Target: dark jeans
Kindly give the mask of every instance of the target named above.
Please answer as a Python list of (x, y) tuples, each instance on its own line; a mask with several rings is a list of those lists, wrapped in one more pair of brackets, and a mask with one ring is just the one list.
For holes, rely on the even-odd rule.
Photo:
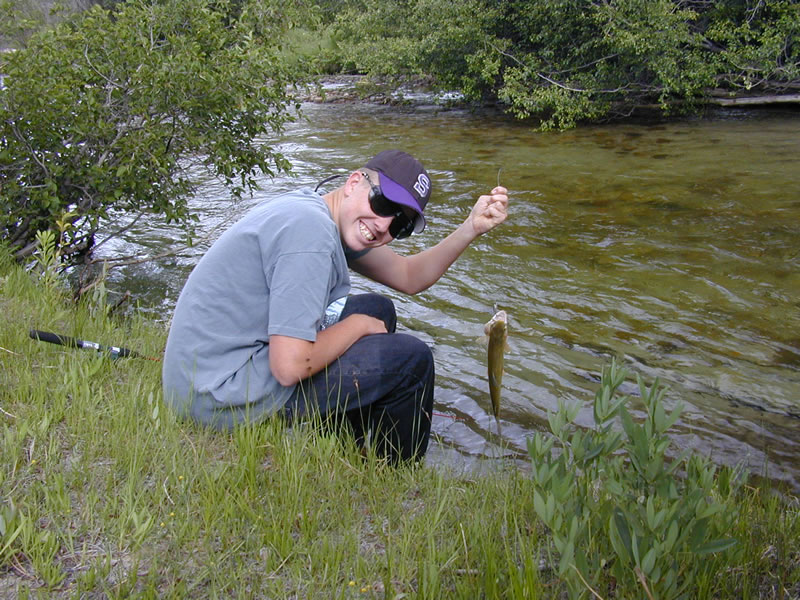
[(421, 459), (426, 452), (430, 433), (433, 401), (434, 367), (432, 352), (426, 344), (411, 335), (396, 333), (396, 314), (392, 300), (377, 294), (362, 294), (349, 297), (340, 318), (357, 313), (367, 314), (383, 320), (389, 333), (365, 336), (352, 345), (340, 358), (318, 373), (300, 383), (295, 394), (284, 410), (289, 421), (315, 414), (336, 418), (344, 415), (359, 444), (371, 439), (379, 455), (396, 462)]

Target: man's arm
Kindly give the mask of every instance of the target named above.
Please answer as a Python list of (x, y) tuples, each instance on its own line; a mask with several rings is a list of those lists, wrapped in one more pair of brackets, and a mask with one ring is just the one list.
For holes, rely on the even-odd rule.
[(290, 386), (320, 371), (344, 353), (349, 347), (363, 336), (387, 332), (384, 321), (364, 314), (353, 314), (319, 332), (314, 342), (288, 336), (272, 335), (269, 339), (269, 354), (270, 370), (281, 385)]
[(499, 186), (492, 190), (490, 195), (484, 195), (479, 198), (467, 219), (454, 231), (438, 244), (417, 254), (405, 257), (397, 254), (387, 246), (372, 249), (363, 256), (352, 262), (351, 266), (356, 272), (399, 291), (409, 294), (414, 294), (426, 289), (435, 283), (474, 240), (480, 235), (489, 231), (504, 221), (507, 215), (508, 196), (506, 188)]

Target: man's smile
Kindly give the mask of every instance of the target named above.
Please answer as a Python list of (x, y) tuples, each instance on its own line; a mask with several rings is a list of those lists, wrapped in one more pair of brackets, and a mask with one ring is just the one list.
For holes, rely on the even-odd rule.
[(359, 228), (362, 235), (369, 243), (375, 240), (375, 236), (366, 226), (363, 221), (359, 221)]

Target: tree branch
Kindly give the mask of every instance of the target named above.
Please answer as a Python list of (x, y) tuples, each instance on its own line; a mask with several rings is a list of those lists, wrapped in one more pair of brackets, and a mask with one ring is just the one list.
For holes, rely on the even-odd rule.
[(28, 142), (25, 136), (21, 134), (16, 123), (12, 123), (11, 126), (13, 132), (18, 141), (20, 141), (28, 150), (33, 160), (37, 163), (44, 173), (45, 177), (49, 177), (49, 172), (46, 166), (39, 158), (33, 148)]
[(95, 251), (102, 246), (107, 242), (114, 238), (119, 236), (132, 228), (141, 218), (145, 214), (144, 211), (140, 211), (129, 223), (106, 237), (100, 242), (93, 247), (93, 251)]
[[(569, 91), (579, 93), (605, 93), (607, 94), (618, 93), (629, 88), (629, 84), (615, 89), (591, 89), (575, 88), (559, 82), (539, 72), (523, 62), (515, 56), (506, 52), (490, 42), (487, 42), (496, 52), (512, 60), (522, 67), (526, 71), (533, 73), (538, 77), (559, 88)], [(598, 62), (606, 59), (611, 57), (605, 57), (593, 62)], [(582, 68), (594, 63), (589, 63)], [(562, 73), (568, 71), (561, 71)]]

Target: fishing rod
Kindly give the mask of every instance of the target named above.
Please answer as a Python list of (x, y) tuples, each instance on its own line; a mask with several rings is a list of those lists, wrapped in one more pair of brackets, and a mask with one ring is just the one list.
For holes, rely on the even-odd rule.
[(161, 359), (148, 357), (127, 348), (100, 344), (96, 342), (79, 339), (59, 334), (37, 330), (30, 330), (30, 337), (35, 340), (75, 348), (93, 350), (99, 353), (108, 353), (112, 359), (123, 358), (142, 358), (157, 361)]

